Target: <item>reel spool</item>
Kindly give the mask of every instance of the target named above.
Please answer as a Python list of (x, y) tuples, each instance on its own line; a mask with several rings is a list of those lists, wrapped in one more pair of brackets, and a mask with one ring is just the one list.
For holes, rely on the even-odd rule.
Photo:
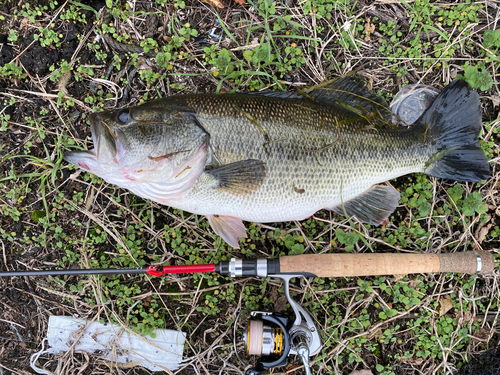
[(289, 332), (290, 319), (285, 315), (277, 313), (270, 313), (253, 311), (251, 314), (252, 318), (248, 322), (247, 330), (243, 335), (243, 340), (246, 345), (246, 355), (252, 355), (261, 356), (256, 365), (247, 367), (244, 375), (258, 375), (271, 368), (278, 367), (286, 365), (288, 356), (291, 348), (291, 338)]
[(256, 355), (271, 356), (269, 355), (280, 356), (283, 352), (283, 344), (285, 332), (279, 327), (273, 327), (264, 323), (262, 320), (255, 320), (253, 319), (249, 321), (248, 328), (248, 332), (246, 333), (244, 338), (247, 344), (247, 355)]

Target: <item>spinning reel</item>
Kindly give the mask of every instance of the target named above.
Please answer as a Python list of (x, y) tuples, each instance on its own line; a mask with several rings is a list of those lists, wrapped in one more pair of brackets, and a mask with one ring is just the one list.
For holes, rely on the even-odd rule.
[(289, 288), (290, 279), (304, 275), (285, 275), (281, 274), (272, 276), (283, 279), (285, 286), (285, 295), (295, 314), (295, 320), (292, 321), (289, 317), (280, 313), (274, 313), (258, 311), (251, 311), (247, 329), (242, 338), (246, 347), (246, 355), (252, 355), (261, 356), (255, 366), (248, 366), (245, 371), (245, 375), (259, 375), (271, 368), (285, 366), (289, 355), (300, 355), (306, 374), (310, 375), (311, 371), (308, 358), (317, 354), (322, 347), (320, 336), (311, 316), (305, 309), (290, 297)]

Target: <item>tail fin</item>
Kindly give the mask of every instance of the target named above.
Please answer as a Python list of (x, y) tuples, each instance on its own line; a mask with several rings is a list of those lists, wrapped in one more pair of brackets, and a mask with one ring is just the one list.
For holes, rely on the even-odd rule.
[(425, 173), (432, 176), (459, 181), (466, 181), (477, 182), (489, 178), (490, 171), (488, 162), (485, 155), (478, 142), (478, 136), (482, 126), (479, 97), (476, 91), (472, 90), (464, 80), (458, 80), (453, 82), (442, 91), (432, 104), (417, 122), (418, 125), (427, 127), (426, 138), (432, 145), (435, 154), (426, 162)]

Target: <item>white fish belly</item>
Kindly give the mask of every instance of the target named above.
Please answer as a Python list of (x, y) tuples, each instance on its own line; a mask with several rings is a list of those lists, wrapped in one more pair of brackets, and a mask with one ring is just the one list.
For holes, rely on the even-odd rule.
[(181, 197), (165, 203), (173, 207), (194, 213), (207, 216), (217, 214), (237, 217), (246, 221), (263, 223), (289, 221), (306, 219), (321, 209), (330, 209), (358, 196), (374, 185), (409, 173), (422, 172), (423, 168), (406, 164), (384, 175), (377, 175), (375, 167), (364, 175), (345, 176), (341, 174), (333, 175), (328, 178), (322, 175), (322, 179), (307, 175), (302, 178), (288, 179), (269, 178), (260, 189), (250, 195), (244, 196), (233, 195), (227, 192), (197, 184), (190, 189)]

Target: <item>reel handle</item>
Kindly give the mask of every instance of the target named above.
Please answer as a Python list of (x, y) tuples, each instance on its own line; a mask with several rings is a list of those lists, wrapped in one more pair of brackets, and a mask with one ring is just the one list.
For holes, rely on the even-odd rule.
[(306, 375), (312, 375), (312, 374), (310, 366), (309, 361), (310, 352), (306, 337), (302, 335), (298, 335), (298, 336), (292, 339), (293, 345), (304, 366), (304, 368)]
[(394, 254), (390, 253), (334, 254), (311, 254), (279, 257), (279, 272), (283, 274), (307, 274), (319, 277), (347, 277), (404, 274), (446, 272), (473, 274), (493, 274), (495, 262), (492, 253), (485, 251), (468, 251), (459, 253), (443, 254), (412, 254), (404, 253)]

